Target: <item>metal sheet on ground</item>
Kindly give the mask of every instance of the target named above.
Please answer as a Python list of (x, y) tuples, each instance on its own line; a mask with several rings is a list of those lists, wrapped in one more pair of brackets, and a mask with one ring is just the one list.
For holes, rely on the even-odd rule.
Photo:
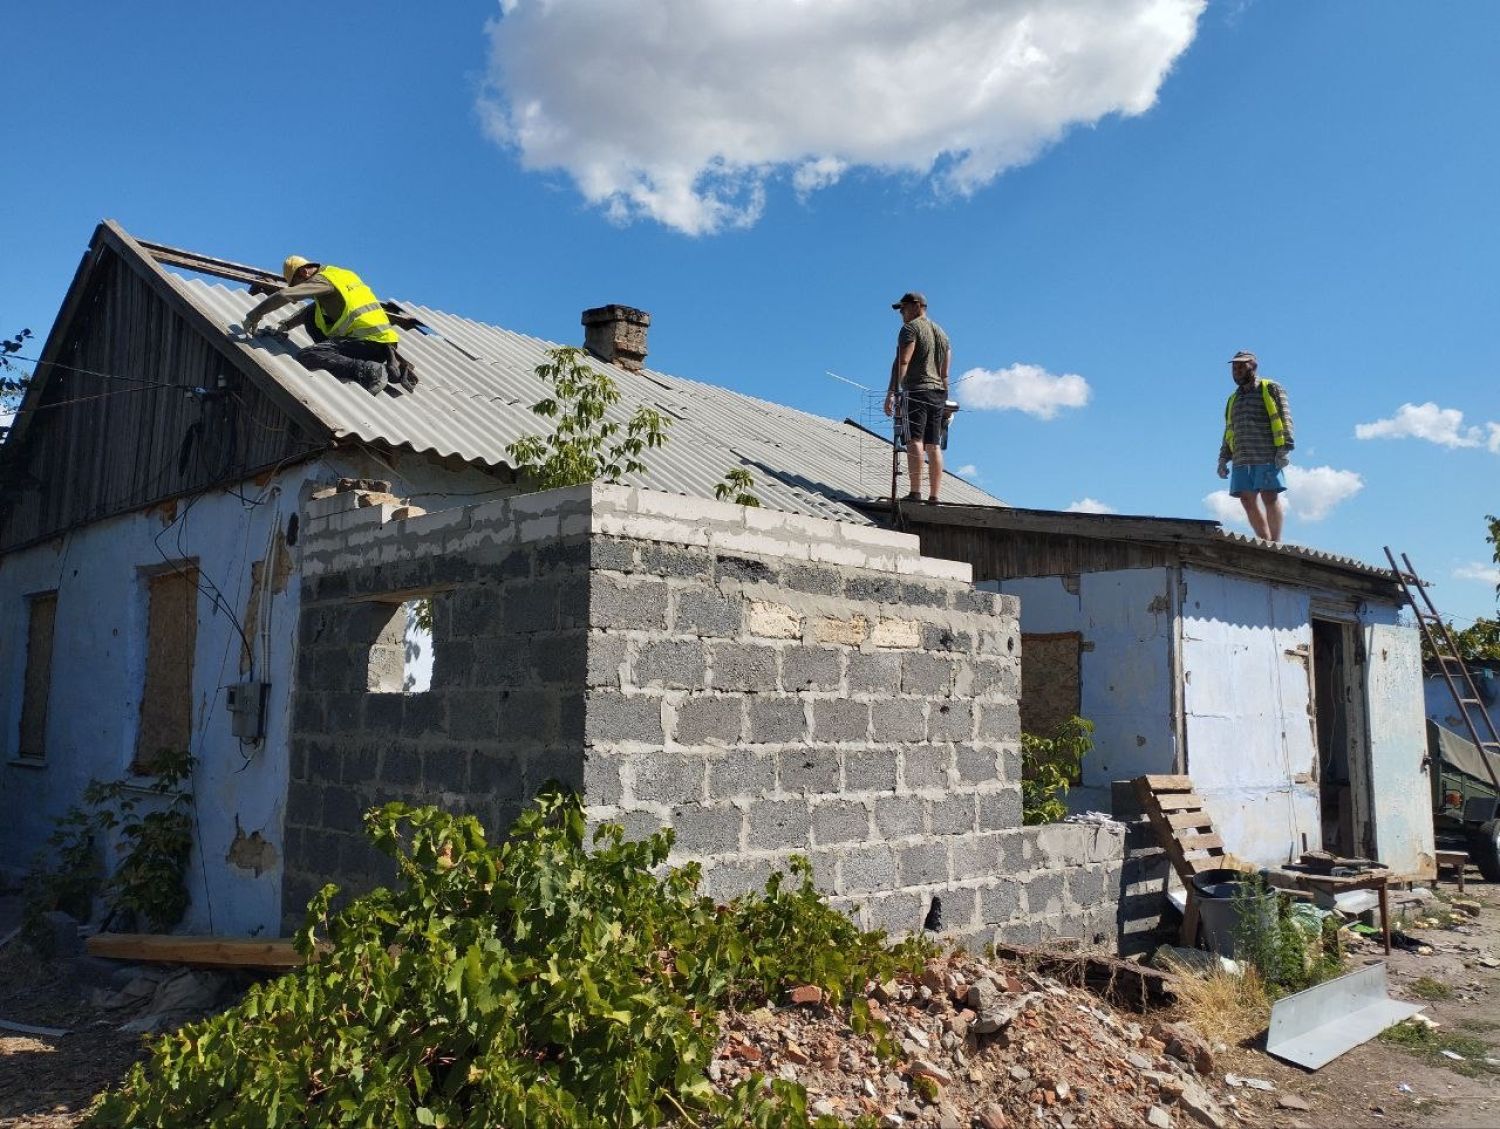
[(1273, 1006), (1266, 1045), (1267, 1053), (1311, 1070), (1318, 1069), (1396, 1023), (1424, 1010), (1424, 1006), (1388, 998), (1385, 963), (1381, 962), (1282, 999)]

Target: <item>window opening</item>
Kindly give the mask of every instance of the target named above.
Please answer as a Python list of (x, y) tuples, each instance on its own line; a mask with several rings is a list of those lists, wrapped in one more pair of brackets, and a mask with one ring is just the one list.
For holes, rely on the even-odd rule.
[(433, 596), (424, 594), (390, 606), (390, 617), (371, 646), (367, 688), (373, 693), (425, 693), (431, 689), (433, 662)]
[(45, 758), (48, 703), (50, 691), (57, 593), (52, 591), (32, 595), (27, 602), (28, 621), (26, 660), (18, 757), (40, 761)]
[(147, 642), (146, 666), (133, 771), (147, 774), (164, 754), (186, 754), (191, 750), (192, 680), (197, 621), (198, 570), (195, 564), (148, 577)]

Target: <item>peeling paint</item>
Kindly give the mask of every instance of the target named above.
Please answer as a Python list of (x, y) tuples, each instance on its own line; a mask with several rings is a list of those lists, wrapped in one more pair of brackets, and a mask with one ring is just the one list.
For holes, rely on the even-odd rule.
[(235, 822), (236, 834), (225, 857), (227, 862), (238, 868), (252, 870), (257, 878), (277, 866), (278, 854), (273, 844), (265, 839), (259, 830), (255, 830), (247, 837), (236, 816)]

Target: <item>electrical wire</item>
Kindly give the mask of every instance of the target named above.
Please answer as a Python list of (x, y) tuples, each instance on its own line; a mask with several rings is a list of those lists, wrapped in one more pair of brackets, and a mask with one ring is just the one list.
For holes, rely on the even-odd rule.
[(72, 372), (94, 376), (105, 379), (168, 388), (186, 389), (186, 386), (150, 380), (146, 378), (123, 376), (98, 370), (93, 370), (56, 361), (44, 362), (37, 358), (19, 357), (12, 355), (6, 359), (13, 361), (18, 360), (51, 368), (63, 369)]

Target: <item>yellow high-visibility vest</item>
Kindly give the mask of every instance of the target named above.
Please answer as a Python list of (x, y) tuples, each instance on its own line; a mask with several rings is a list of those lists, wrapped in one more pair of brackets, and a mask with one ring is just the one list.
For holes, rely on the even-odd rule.
[(324, 266), (319, 273), (337, 289), (344, 302), (344, 308), (340, 317), (330, 325), (326, 321), (321, 304), (315, 302), (314, 323), (325, 336), (331, 338), (345, 338), (396, 345), (399, 339), (385, 312), (373, 292), (355, 272), (333, 266)]
[[(1257, 383), (1270, 423), (1271, 433), (1274, 446), (1279, 449), (1285, 446), (1285, 427), (1280, 411), (1267, 380), (1258, 379)], [(1239, 390), (1229, 396), (1226, 404), (1224, 442), (1232, 456), (1234, 449), (1234, 435), (1232, 419), (1233, 407)]]

